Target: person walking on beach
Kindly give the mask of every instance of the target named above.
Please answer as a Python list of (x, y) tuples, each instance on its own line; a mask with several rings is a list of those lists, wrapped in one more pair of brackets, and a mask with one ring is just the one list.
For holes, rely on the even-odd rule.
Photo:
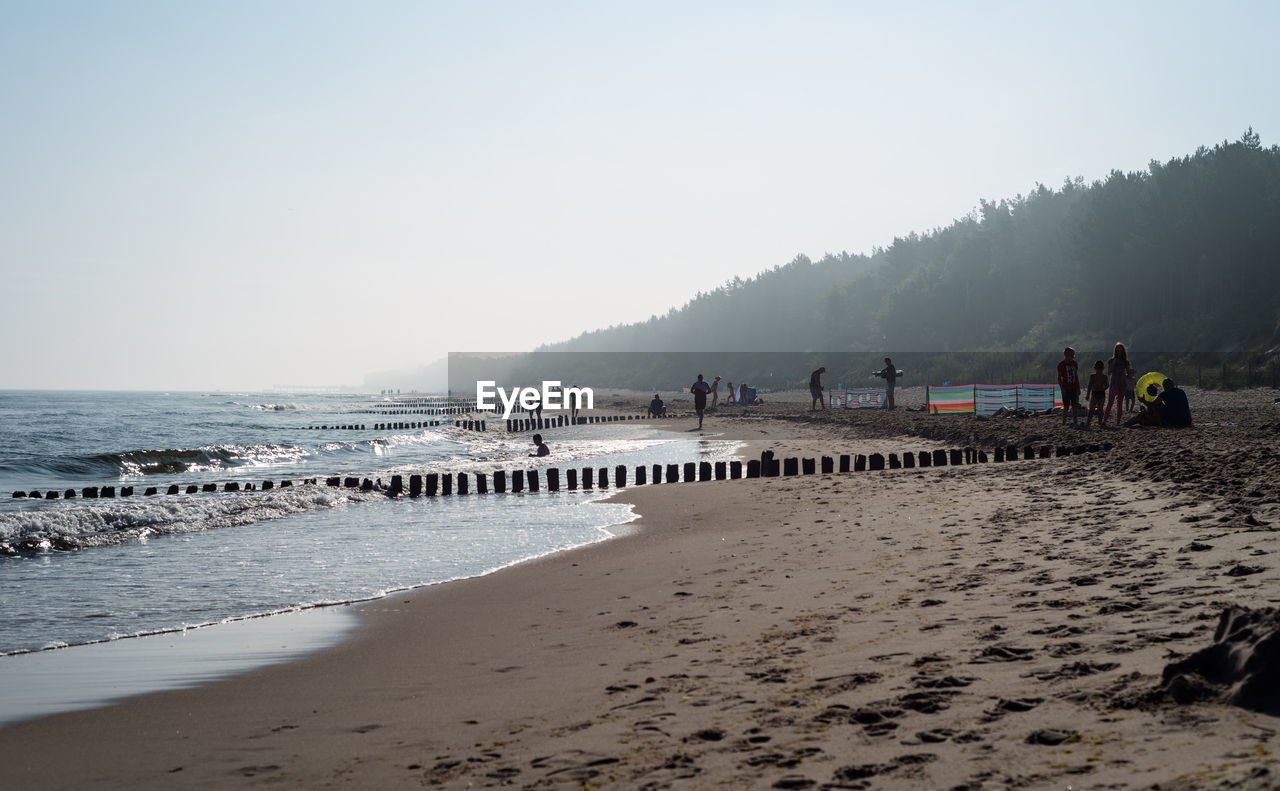
[(1093, 366), (1094, 370), (1088, 383), (1089, 405), (1086, 423), (1086, 429), (1090, 427), (1094, 413), (1099, 414), (1100, 425), (1105, 426), (1105, 414), (1101, 411), (1107, 395), (1108, 385), (1108, 380), (1104, 372), (1104, 363), (1098, 359)]
[(736, 402), (736, 396), (735, 389), (732, 382), (728, 382), (727, 384), (726, 405), (734, 405)]
[(709, 384), (705, 382), (702, 374), (698, 374), (697, 379), (691, 387), (690, 392), (694, 394), (695, 408), (699, 421), (698, 429), (702, 429), (705, 409), (707, 404), (707, 396), (711, 389)]
[(716, 376), (711, 384), (711, 397), (712, 395), (711, 406), (714, 410), (718, 404), (718, 394), (719, 384), (722, 377)]
[(895, 409), (894, 398), (894, 393), (897, 375), (897, 370), (890, 357), (884, 358), (886, 364), (885, 368), (881, 370), (880, 375), (885, 379), (886, 385), (886, 397), (885, 408), (891, 409)]
[(550, 454), (549, 448), (544, 442), (541, 434), (534, 434), (532, 440), (536, 447), (534, 453), (529, 454), (530, 457), (544, 457)]
[(822, 374), (826, 372), (825, 366), (820, 368), (812, 372), (809, 383), (810, 392), (812, 398), (811, 411), (817, 409), (819, 405), (824, 409), (826, 408), (823, 396), (823, 387), (820, 380)]
[(1116, 408), (1116, 426), (1121, 425), (1123, 404), (1126, 386), (1126, 381), (1131, 370), (1127, 355), (1127, 351), (1123, 343), (1117, 342), (1114, 348), (1112, 357), (1108, 364), (1107, 372), (1110, 382), (1107, 401), (1102, 414), (1104, 426), (1114, 403)]
[(1079, 398), (1079, 384), (1078, 365), (1075, 359), (1075, 350), (1071, 347), (1067, 347), (1064, 351), (1064, 359), (1057, 364), (1058, 382), (1062, 394), (1063, 406), (1062, 425), (1066, 424), (1068, 410), (1072, 410), (1073, 418), (1073, 424), (1078, 426)]

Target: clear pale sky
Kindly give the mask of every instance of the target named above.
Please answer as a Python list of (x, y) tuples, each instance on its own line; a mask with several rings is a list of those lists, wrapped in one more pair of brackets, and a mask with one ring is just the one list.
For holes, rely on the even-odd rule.
[(0, 388), (255, 389), (280, 384), (356, 385), (371, 371), (415, 368), (454, 351), (521, 350), (604, 326), (646, 319), (730, 279), (824, 252), (866, 252), (899, 236), (947, 225), (979, 204), (1079, 176), (1089, 181), (1237, 138), (1251, 125), (1267, 146), (1279, 141), (1280, 3), (1039, 2), (429, 2), (0, 0)]

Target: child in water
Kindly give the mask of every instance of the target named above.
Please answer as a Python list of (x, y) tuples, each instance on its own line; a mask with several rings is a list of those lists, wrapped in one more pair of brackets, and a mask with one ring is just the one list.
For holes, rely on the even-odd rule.
[(1100, 426), (1105, 426), (1105, 415), (1103, 408), (1108, 394), (1109, 384), (1108, 378), (1104, 372), (1105, 365), (1101, 360), (1097, 360), (1094, 365), (1094, 370), (1089, 380), (1087, 389), (1089, 401), (1088, 415), (1086, 421), (1086, 428), (1090, 427), (1094, 414), (1099, 416)]

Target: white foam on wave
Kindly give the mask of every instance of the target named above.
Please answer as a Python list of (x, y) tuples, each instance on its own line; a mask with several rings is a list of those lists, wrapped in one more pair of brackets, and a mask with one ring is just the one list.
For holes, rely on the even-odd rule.
[(53, 507), (0, 514), (0, 546), (6, 545), (10, 552), (19, 549), (78, 548), (126, 543), (154, 535), (167, 535), (251, 524), (382, 495), (320, 486), (302, 485), (257, 492), (202, 494), (157, 495), (147, 498), (88, 501), (55, 501)]

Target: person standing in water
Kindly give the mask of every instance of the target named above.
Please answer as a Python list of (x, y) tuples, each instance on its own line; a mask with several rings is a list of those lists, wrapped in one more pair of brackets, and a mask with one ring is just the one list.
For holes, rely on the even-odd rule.
[(543, 438), (541, 434), (534, 434), (532, 439), (536, 447), (534, 453), (529, 454), (530, 457), (541, 457), (548, 456), (550, 453), (549, 447), (543, 442)]

